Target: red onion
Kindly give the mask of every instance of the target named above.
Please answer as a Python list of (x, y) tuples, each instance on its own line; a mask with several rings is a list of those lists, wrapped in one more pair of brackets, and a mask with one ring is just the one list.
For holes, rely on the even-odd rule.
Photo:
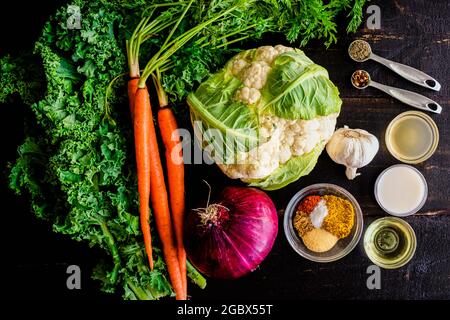
[(193, 210), (188, 216), (186, 225), (185, 244), (188, 256), (192, 264), (201, 272), (211, 277), (220, 278), (237, 278), (255, 270), (268, 254), (272, 248), (278, 231), (278, 220), (275, 206), (271, 200), (264, 192), (254, 188), (234, 187), (226, 187), (219, 198), (217, 203), (209, 205), (209, 198), (207, 208)]

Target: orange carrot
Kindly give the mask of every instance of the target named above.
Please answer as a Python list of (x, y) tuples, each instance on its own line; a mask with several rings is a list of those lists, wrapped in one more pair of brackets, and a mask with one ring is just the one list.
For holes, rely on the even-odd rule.
[(136, 158), (138, 170), (138, 187), (139, 191), (141, 227), (144, 235), (145, 246), (151, 269), (153, 269), (153, 264), (151, 252), (151, 242), (149, 220), (149, 198), (152, 200), (153, 214), (162, 245), (163, 252), (171, 283), (177, 299), (186, 299), (187, 294), (183, 288), (183, 283), (180, 272), (176, 242), (173, 232), (167, 192), (160, 158), (148, 91), (145, 83), (151, 72), (140, 75), (139, 60), (140, 45), (147, 39), (173, 24), (176, 25), (169, 34), (168, 41), (183, 18), (193, 1), (192, 0), (187, 7), (182, 6), (183, 12), (179, 19), (167, 21), (166, 17), (162, 15), (149, 22), (151, 16), (142, 19), (126, 43), (130, 79), (128, 85), (129, 107), (134, 126)]
[(150, 137), (148, 144), (150, 164), (151, 182), (151, 190), (150, 194), (156, 226), (161, 240), (164, 255), (171, 283), (176, 295), (177, 300), (186, 300), (186, 295), (183, 289), (183, 283), (181, 277), (178, 259), (177, 249), (173, 233), (167, 192), (165, 184), (164, 175), (160, 158), (155, 130), (153, 120), (148, 92), (146, 88), (139, 87), (135, 96), (135, 112), (144, 105), (149, 111), (150, 115), (150, 119), (147, 124), (147, 128), (150, 133)]
[(137, 104), (136, 101), (132, 107), (134, 115), (134, 126), (135, 148), (137, 168), (139, 201), (140, 209), (140, 219), (141, 227), (144, 238), (144, 243), (149, 262), (150, 269), (153, 270), (152, 247), (150, 225), (150, 216), (149, 201), (151, 189), (151, 181), (150, 174), (151, 170), (150, 155), (150, 143), (152, 132), (148, 124), (152, 122), (152, 116), (150, 106), (149, 96), (146, 87), (145, 89), (139, 90), (135, 97), (140, 99)]
[(175, 117), (171, 109), (167, 108), (163, 108), (158, 111), (158, 122), (162, 139), (165, 146), (165, 154), (169, 188), (170, 202), (173, 223), (177, 245), (178, 256), (178, 260), (185, 293), (187, 294), (186, 256), (183, 240), (184, 214), (185, 210), (184, 170), (183, 156), (178, 129)]
[(135, 94), (137, 90), (138, 86), (139, 78), (137, 77), (135, 78), (131, 78), (128, 82), (128, 91), (129, 105), (131, 117), (133, 120), (134, 116), (134, 106)]

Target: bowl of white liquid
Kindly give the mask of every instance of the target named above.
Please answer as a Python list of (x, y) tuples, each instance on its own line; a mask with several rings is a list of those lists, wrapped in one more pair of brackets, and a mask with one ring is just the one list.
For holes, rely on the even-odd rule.
[(426, 202), (428, 191), (427, 183), (423, 175), (415, 168), (411, 166), (403, 164), (398, 164), (387, 168), (377, 178), (374, 191), (376, 200), (382, 209), (388, 213), (395, 216), (403, 217), (411, 215), (419, 211)]

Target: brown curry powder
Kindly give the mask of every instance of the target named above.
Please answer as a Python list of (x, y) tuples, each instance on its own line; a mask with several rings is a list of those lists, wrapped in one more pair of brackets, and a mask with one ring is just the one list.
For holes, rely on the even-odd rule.
[(302, 237), (308, 232), (315, 228), (314, 227), (311, 222), (309, 215), (306, 212), (298, 210), (297, 211), (294, 217), (293, 223), (294, 227), (297, 231), (300, 236)]

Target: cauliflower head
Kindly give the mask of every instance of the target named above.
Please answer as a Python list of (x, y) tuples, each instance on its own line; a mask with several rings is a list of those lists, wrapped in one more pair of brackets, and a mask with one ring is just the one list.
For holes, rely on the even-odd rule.
[(196, 92), (190, 94), (187, 99), (190, 109), (195, 134), (213, 160), (228, 177), (235, 179), (239, 179), (252, 185), (268, 190), (278, 189), (309, 173), (313, 169), (322, 150), (334, 132), (341, 105), (338, 90), (329, 79), (327, 71), (310, 60), (301, 50), (279, 45), (274, 47), (265, 46), (241, 52), (235, 56), (220, 70), (199, 86)]

